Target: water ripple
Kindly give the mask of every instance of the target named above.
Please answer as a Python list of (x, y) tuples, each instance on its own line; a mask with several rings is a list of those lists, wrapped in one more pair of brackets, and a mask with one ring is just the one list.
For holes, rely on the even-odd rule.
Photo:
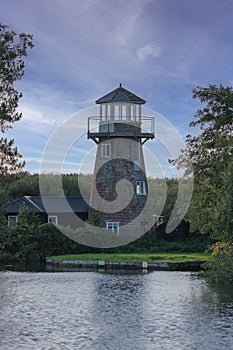
[(1, 333), (0, 350), (78, 350), (148, 350), (152, 349), (207, 350), (233, 349), (233, 296), (231, 292), (224, 290), (214, 290), (203, 280), (196, 278), (192, 273), (176, 272), (160, 272), (145, 274), (109, 274), (90, 272), (56, 273), (0, 272), (0, 325)]

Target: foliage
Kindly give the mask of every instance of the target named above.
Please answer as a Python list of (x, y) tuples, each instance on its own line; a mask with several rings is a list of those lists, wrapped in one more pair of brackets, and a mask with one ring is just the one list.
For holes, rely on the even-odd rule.
[(191, 164), (194, 170), (195, 176), (201, 176), (205, 175), (208, 178), (212, 178), (214, 182), (218, 181), (218, 176), (219, 170), (223, 170), (225, 163), (227, 163), (233, 150), (232, 136), (233, 126), (233, 89), (230, 87), (226, 87), (213, 85), (209, 85), (207, 88), (199, 87), (193, 90), (193, 99), (199, 98), (201, 103), (207, 103), (203, 109), (198, 109), (196, 114), (193, 116), (198, 119), (190, 123), (191, 128), (199, 125), (201, 132), (198, 136), (187, 135), (186, 147), (179, 161), (183, 161), (187, 164), (188, 158), (190, 158)]
[(0, 228), (1, 233), (0, 236), (0, 259), (8, 261), (25, 261), (30, 253), (35, 247), (32, 237), (38, 228), (39, 224), (38, 218), (33, 210), (23, 206), (20, 211), (19, 216), (18, 222), (14, 227), (10, 228), (6, 227), (2, 222)]
[(198, 136), (187, 135), (186, 147), (181, 156), (174, 162), (179, 166), (191, 164), (195, 177), (194, 195), (186, 218), (192, 223), (192, 229), (198, 229), (204, 232), (212, 232), (212, 236), (217, 239), (223, 239), (223, 233), (226, 239), (232, 236), (232, 226), (229, 222), (230, 214), (229, 209), (232, 208), (232, 199), (228, 197), (228, 201), (227, 206), (225, 200), (228, 193), (232, 191), (232, 167), (233, 143), (233, 89), (229, 87), (210, 85), (206, 88), (198, 87), (193, 90), (193, 97), (199, 99), (201, 103), (205, 103), (204, 109), (199, 109), (195, 115), (196, 120), (189, 125), (192, 127), (198, 126), (200, 129)]
[(89, 199), (93, 178), (94, 177), (90, 174), (63, 174), (62, 176), (62, 180), (64, 191), (67, 197), (68, 196), (77, 196), (81, 194), (85, 194)]
[[(3, 134), (8, 129), (12, 127), (11, 124), (21, 119), (22, 114), (16, 111), (19, 100), (22, 96), (22, 93), (17, 91), (14, 86), (14, 83), (22, 78), (24, 74), (24, 69), (25, 65), (23, 57), (27, 56), (28, 50), (33, 47), (32, 40), (32, 35), (28, 35), (22, 32), (18, 37), (15, 32), (9, 29), (9, 27), (0, 23), (0, 129)], [(19, 162), (21, 155), (18, 151), (17, 147), (13, 147), (14, 143), (14, 140), (8, 140), (2, 137), (0, 140), (0, 153), (1, 157), (0, 170), (0, 174), (5, 174), (15, 172), (24, 166), (24, 162)]]
[(198, 87), (193, 90), (193, 97), (199, 99), (201, 103), (205, 103), (204, 109), (199, 109), (195, 115), (196, 120), (189, 125), (192, 127), (199, 127), (200, 133), (196, 136), (187, 135), (186, 147), (181, 156), (173, 162), (179, 166), (191, 164), (195, 177), (194, 195), (186, 217), (191, 223), (192, 229), (198, 229), (204, 232), (209, 232), (213, 238), (219, 241), (213, 246), (212, 257), (211, 261), (207, 265), (207, 275), (212, 279), (216, 281), (227, 281), (233, 283), (233, 250), (232, 246), (233, 234), (233, 184), (232, 180), (233, 176), (233, 91), (232, 87), (227, 87), (212, 85), (206, 88)]
[[(162, 215), (165, 221), (169, 220), (172, 211), (175, 205), (178, 189), (178, 183), (177, 179), (161, 178), (149, 178), (148, 181), (149, 192), (151, 193), (152, 199), (152, 204), (155, 215)], [(161, 211), (160, 213), (161, 209), (162, 207), (162, 213)]]
[(50, 223), (40, 225), (39, 218), (33, 210), (24, 205), (23, 205), (20, 210), (18, 217), (18, 222), (11, 228), (6, 227), (2, 222), (0, 225), (0, 261), (9, 262), (7, 261), (22, 262), (45, 262), (46, 256), (65, 253), (82, 253), (91, 252), (92, 250), (88, 247), (83, 246), (75, 242), (67, 237), (62, 233), (59, 230), (54, 224)]
[[(79, 244), (65, 236), (52, 224), (46, 224), (37, 226), (37, 219), (30, 212), (23, 214), (24, 220), (20, 219), (17, 225), (11, 229), (4, 227), (1, 231), (0, 240), (5, 247), (2, 256), (21, 261), (33, 258), (43, 261), (46, 255), (77, 252), (75, 253), (107, 252), (134, 252), (149, 251), (153, 252), (164, 251), (192, 251), (201, 252), (207, 249), (210, 242), (208, 237), (196, 234), (188, 234), (188, 230), (182, 228), (173, 234), (168, 235), (164, 233), (164, 229), (161, 225), (156, 232), (153, 229), (138, 240), (124, 246), (106, 249), (94, 248)], [(21, 173), (4, 175), (0, 176), (0, 181), (1, 205), (25, 195), (35, 196), (40, 195), (39, 190), (39, 175), (25, 172), (19, 172)], [(176, 199), (178, 184), (176, 179), (155, 179), (149, 178), (149, 183), (150, 189), (154, 203), (153, 203), (155, 210), (158, 202), (164, 194), (164, 188), (167, 195), (162, 215), (164, 215), (164, 220), (168, 219)], [(77, 174), (67, 174), (63, 176), (63, 184), (65, 195), (79, 195), (79, 179)], [(91, 175), (82, 175), (82, 187), (86, 191), (90, 188), (92, 179)], [(30, 224), (29, 231), (26, 223), (27, 217), (35, 219), (35, 226)], [(50, 194), (48, 187), (47, 193)], [(160, 202), (159, 206), (164, 203)]]
[[(40, 196), (39, 179), (39, 174), (31, 174), (27, 172), (20, 172), (16, 174), (9, 174), (0, 176), (0, 190), (4, 194), (0, 203), (0, 206), (10, 201), (26, 195), (33, 196)], [(155, 213), (158, 213), (158, 208), (163, 208), (161, 215), (164, 216), (164, 220), (168, 220), (170, 216), (176, 200), (178, 188), (178, 181), (175, 179), (171, 179), (149, 178), (148, 180), (150, 193), (152, 194), (152, 203)], [(92, 176), (89, 174), (80, 176), (79, 174), (64, 174), (62, 177), (62, 182), (65, 195), (70, 196), (76, 196), (81, 195), (79, 186), (86, 195), (91, 188), (92, 180)], [(57, 192), (49, 186), (50, 182), (43, 181), (44, 187), (42, 191), (48, 195), (53, 195)], [(45, 174), (44, 177), (57, 176), (59, 175), (53, 175)], [(81, 179), (81, 185), (79, 184)]]
[(78, 251), (76, 250), (78, 244), (77, 244), (73, 241), (69, 239), (59, 231), (59, 230), (55, 225), (51, 223), (47, 223), (47, 224), (40, 225), (39, 229), (34, 237), (34, 239), (37, 244), (37, 249), (41, 260), (44, 260), (46, 256), (53, 254), (59, 254), (63, 252), (69, 253)]
[(225, 243), (219, 242), (212, 246), (212, 256), (210, 260), (204, 265), (206, 272), (205, 270), (205, 275), (215, 282), (226, 283), (233, 283), (233, 242), (229, 241)]
[[(40, 196), (39, 179), (39, 174), (29, 174), (31, 173), (21, 171), (16, 174), (0, 175), (0, 192), (5, 193), (1, 200), (0, 196), (0, 206), (10, 201), (21, 197), (26, 195), (31, 196)], [(65, 195), (70, 196), (76, 196), (80, 195), (78, 176), (78, 174), (66, 174), (62, 175), (63, 183), (63, 187)], [(48, 181), (48, 186), (45, 181), (42, 183), (45, 184), (44, 192), (48, 195), (54, 195), (55, 190), (50, 187)], [(90, 179), (90, 175), (83, 176), (83, 181), (86, 187), (90, 186), (91, 181)], [(42, 176), (49, 178), (52, 175), (47, 174)]]
[(221, 230), (222, 228), (222, 238), (220, 234), (219, 235), (220, 239), (228, 241), (229, 240), (233, 240), (233, 179), (233, 159), (231, 159), (226, 167), (226, 168), (223, 175), (223, 184), (221, 188), (221, 192), (222, 192), (220, 199), (220, 203), (222, 208), (222, 220), (220, 220), (226, 224), (222, 226), (218, 229)]
[(175, 231), (174, 233), (167, 234), (159, 226), (155, 233), (153, 229), (137, 240), (133, 242), (128, 245), (122, 247), (120, 251), (123, 252), (138, 252), (142, 251), (146, 252), (150, 251), (151, 252), (202, 252), (206, 251), (211, 243), (211, 241), (208, 235), (199, 234), (198, 232), (194, 233), (184, 232), (184, 228), (181, 227), (181, 231), (180, 229), (177, 235)]
[(0, 208), (5, 204), (17, 198), (18, 198), (17, 195), (14, 194), (14, 191), (12, 191), (12, 187), (14, 187), (18, 181), (23, 175), (25, 173), (21, 172), (20, 173), (14, 174), (0, 175)]
[(37, 233), (40, 225), (39, 218), (33, 209), (31, 209), (24, 204), (20, 209), (18, 216), (18, 223), (10, 229), (14, 232), (15, 242), (13, 249), (15, 259), (18, 260), (26, 261), (34, 250), (35, 250), (37, 245), (33, 238)]
[(31, 196), (38, 196), (39, 194), (39, 175), (37, 174), (30, 174), (27, 172), (21, 172), (14, 176), (14, 177), (9, 185), (9, 193), (12, 198), (16, 199), (26, 195)]
[(19, 99), (22, 97), (22, 93), (20, 93), (15, 89), (13, 84), (18, 80), (19, 80), (23, 77), (25, 64), (23, 60), (23, 57), (27, 56), (27, 49), (33, 47), (32, 40), (32, 35), (26, 35), (25, 33), (21, 33), (18, 37), (14, 31), (8, 29), (9, 27), (5, 25), (0, 24), (0, 94), (0, 127), (2, 132), (9, 128), (8, 124), (17, 121), (22, 117), (21, 113), (16, 112), (16, 107), (17, 109)]
[(14, 249), (15, 243), (17, 239), (12, 230), (10, 230), (7, 226), (2, 223), (0, 225), (0, 261), (2, 261), (7, 262), (12, 260), (13, 258), (13, 254), (12, 249)]
[[(35, 213), (32, 213), (30, 209), (25, 209), (23, 206), (20, 213), (20, 219), (14, 227), (10, 229), (2, 225), (0, 239), (0, 261), (31, 262), (44, 262), (46, 256), (65, 254), (71, 254), (102, 253), (127, 254), (147, 252), (151, 256), (160, 252), (180, 252), (185, 253), (203, 252), (207, 247), (208, 240), (203, 240), (204, 236), (200, 235), (194, 238), (190, 237), (185, 239), (179, 240), (166, 241), (153, 232), (147, 234), (136, 241), (124, 246), (113, 248), (104, 249), (85, 246), (78, 243), (69, 238), (70, 233), (67, 228), (67, 236), (60, 232), (58, 228), (51, 223), (38, 225), (38, 218)], [(66, 229), (63, 227), (62, 232)]]
[(25, 163), (24, 161), (19, 163), (19, 159), (23, 157), (22, 156), (18, 151), (17, 147), (13, 147), (14, 143), (13, 139), (8, 141), (7, 138), (0, 138), (0, 152), (1, 156), (0, 165), (0, 174), (14, 173), (20, 170), (24, 167)]

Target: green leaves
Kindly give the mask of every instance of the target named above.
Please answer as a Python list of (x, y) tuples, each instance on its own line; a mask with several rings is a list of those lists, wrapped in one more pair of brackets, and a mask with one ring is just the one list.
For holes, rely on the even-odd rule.
[(212, 246), (212, 258), (206, 263), (204, 265), (205, 271), (206, 269), (205, 275), (211, 279), (212, 281), (220, 283), (224, 283), (233, 284), (233, 266), (232, 262), (233, 258), (233, 245), (232, 241), (229, 241), (225, 243), (221, 243), (219, 242), (217, 243)]
[[(19, 100), (22, 96), (22, 93), (17, 91), (14, 86), (14, 83), (22, 78), (24, 74), (24, 66), (25, 66), (23, 58), (27, 56), (28, 50), (33, 47), (32, 39), (32, 35), (28, 35), (23, 33), (17, 36), (15, 32), (9, 29), (9, 27), (0, 23), (0, 130), (3, 134), (8, 129), (12, 127), (11, 124), (21, 119), (23, 114), (16, 112)], [(18, 163), (18, 160), (21, 156), (16, 148), (12, 147), (14, 140), (7, 141), (6, 139), (0, 137), (0, 153), (1, 159), (0, 170), (0, 174), (5, 174), (9, 172), (14, 172), (21, 169), (24, 165), (24, 163)]]
[(18, 151), (17, 147), (13, 147), (14, 143), (14, 140), (9, 140), (9, 141), (5, 138), (0, 138), (0, 152), (1, 156), (0, 161), (0, 175), (7, 175), (10, 171), (10, 173), (14, 173), (20, 170), (24, 167), (25, 163), (24, 161), (20, 162), (19, 163), (19, 159), (23, 157), (22, 156)]
[(189, 125), (192, 127), (200, 127), (200, 134), (197, 136), (188, 135), (186, 141), (186, 148), (180, 157), (174, 161), (179, 166), (190, 161), (194, 170), (195, 180), (194, 195), (188, 213), (187, 218), (191, 223), (191, 228), (199, 230), (204, 233), (209, 232), (214, 239), (219, 241), (212, 248), (212, 258), (206, 265), (207, 270), (206, 275), (215, 281), (233, 283), (233, 184), (233, 91), (232, 87), (227, 87), (212, 85), (206, 88), (198, 87), (193, 90), (193, 97), (199, 99), (201, 103), (205, 103), (204, 108), (197, 111), (195, 115), (196, 120)]
[(191, 122), (190, 126), (200, 125), (202, 129), (211, 129), (215, 132), (221, 130), (222, 126), (229, 124), (232, 126), (233, 106), (233, 91), (232, 87), (223, 87), (220, 83), (219, 87), (215, 85), (210, 85), (207, 88), (199, 87), (193, 90), (193, 97), (194, 99), (198, 98), (202, 103), (206, 103), (206, 105), (203, 109), (199, 109), (196, 113), (194, 117), (199, 119), (198, 120)]
[(10, 31), (6, 25), (0, 24), (0, 127), (2, 132), (9, 128), (9, 123), (12, 123), (20, 119), (22, 116), (21, 114), (15, 111), (18, 105), (18, 100), (22, 97), (22, 93), (18, 92), (13, 86), (14, 82), (21, 79), (24, 74), (24, 65), (23, 57), (27, 56), (27, 49), (33, 47), (32, 39), (32, 35), (27, 35), (23, 33), (17, 37), (16, 33), (14, 31)]
[(230, 199), (228, 194), (232, 192), (232, 184), (233, 172), (230, 166), (233, 158), (233, 88), (213, 85), (207, 87), (198, 87), (193, 90), (193, 97), (200, 100), (200, 102), (205, 104), (203, 109), (198, 109), (195, 115), (195, 120), (189, 125), (192, 127), (200, 127), (200, 133), (196, 136), (188, 135), (186, 139), (186, 147), (179, 158), (173, 162), (179, 166), (186, 165), (190, 162), (194, 171), (195, 181), (195, 191), (187, 217), (191, 222), (192, 226), (204, 232), (212, 232), (213, 237), (217, 239), (223, 240), (233, 236), (233, 226), (230, 217), (227, 213), (232, 207), (232, 196)]

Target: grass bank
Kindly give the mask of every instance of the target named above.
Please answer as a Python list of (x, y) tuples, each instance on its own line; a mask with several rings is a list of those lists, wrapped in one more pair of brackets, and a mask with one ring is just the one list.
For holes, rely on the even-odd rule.
[(52, 256), (51, 258), (59, 259), (64, 260), (91, 260), (114, 261), (137, 262), (143, 262), (141, 261), (150, 262), (186, 262), (201, 261), (205, 262), (209, 259), (211, 254), (207, 253), (130, 253), (126, 254), (120, 253), (112, 253), (114, 254), (106, 253), (100, 253), (98, 254), (84, 254), (66, 255)]

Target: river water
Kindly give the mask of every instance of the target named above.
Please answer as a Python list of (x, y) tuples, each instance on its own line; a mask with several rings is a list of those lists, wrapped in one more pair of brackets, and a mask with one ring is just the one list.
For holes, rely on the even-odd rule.
[(38, 273), (24, 272), (2, 271), (0, 275), (0, 350), (7, 350), (61, 350), (71, 349), (96, 350), (149, 350), (153, 349), (166, 350), (210, 350), (233, 349), (233, 290), (225, 287), (218, 288), (209, 286), (205, 280), (200, 278), (194, 273), (157, 271), (146, 274), (137, 273), (59, 272), (42, 272)]

